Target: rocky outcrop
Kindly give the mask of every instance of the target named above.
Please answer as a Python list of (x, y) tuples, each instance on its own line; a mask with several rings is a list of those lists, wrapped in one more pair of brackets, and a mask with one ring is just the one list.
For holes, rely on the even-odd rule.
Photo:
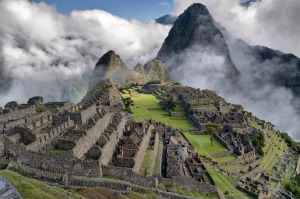
[(165, 65), (162, 61), (157, 59), (153, 59), (153, 60), (147, 62), (144, 66), (140, 64), (137, 64), (133, 70), (132, 73), (133, 79), (137, 80), (141, 82), (147, 82), (153, 80), (159, 80), (166, 81), (170, 80), (170, 76), (167, 70)]
[(179, 56), (183, 53), (188, 54), (189, 51), (210, 51), (210, 53), (215, 55), (224, 57), (224, 64), (227, 68), (227, 75), (230, 77), (234, 77), (238, 75), (238, 71), (232, 62), (227, 44), (221, 31), (217, 27), (215, 22), (208, 10), (203, 4), (195, 3), (186, 10), (178, 17), (158, 53), (157, 58), (161, 60), (166, 64), (168, 69), (172, 70), (182, 64), (187, 59), (186, 56)]
[(36, 97), (32, 97), (26, 102), (31, 105), (43, 104), (43, 97), (39, 96), (34, 96)]
[(124, 83), (129, 77), (129, 70), (126, 65), (115, 51), (111, 50), (110, 50), (101, 57), (96, 64), (94, 71), (89, 83), (89, 90), (90, 90), (101, 80), (107, 79), (107, 78), (111, 79), (114, 83)]
[(14, 129), (14, 133), (22, 135), (21, 136), (20, 141), (26, 145), (33, 143), (35, 140), (36, 142), (36, 136), (30, 129), (23, 127), (16, 126)]
[(144, 66), (142, 64), (138, 63), (134, 68), (133, 71), (140, 74), (140, 75), (144, 75), (145, 73)]
[(15, 108), (19, 105), (18, 104), (16, 101), (13, 101), (9, 102), (3, 107), (8, 108)]
[(169, 79), (169, 75), (166, 68), (165, 64), (162, 61), (157, 59), (153, 59), (153, 60), (147, 62), (144, 67), (145, 73), (146, 74), (148, 75), (150, 79), (161, 80), (167, 80)]
[(105, 79), (107, 80), (102, 80), (100, 81), (89, 91), (88, 92), (81, 101), (81, 103), (87, 106), (89, 106), (98, 103), (104, 105), (113, 105), (118, 103), (122, 103), (122, 99), (121, 95), (118, 90), (114, 85), (109, 79)]

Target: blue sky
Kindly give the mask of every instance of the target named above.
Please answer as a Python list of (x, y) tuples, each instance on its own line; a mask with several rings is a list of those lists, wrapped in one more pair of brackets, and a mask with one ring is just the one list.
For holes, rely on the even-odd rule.
[(39, 2), (43, 1), (51, 5), (56, 5), (57, 11), (64, 14), (69, 14), (73, 10), (99, 9), (107, 11), (113, 14), (124, 18), (131, 19), (137, 19), (144, 22), (148, 21), (150, 19), (159, 17), (170, 13), (174, 10), (174, 6), (172, 0), (29, 0), (32, 2)]

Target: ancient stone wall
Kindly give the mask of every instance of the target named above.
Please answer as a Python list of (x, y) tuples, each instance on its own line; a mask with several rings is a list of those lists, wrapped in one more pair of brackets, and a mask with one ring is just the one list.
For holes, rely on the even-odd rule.
[(159, 133), (157, 132), (155, 132), (155, 138), (153, 150), (153, 155), (150, 168), (150, 175), (152, 175), (153, 169), (156, 163), (157, 163), (156, 160), (158, 155), (159, 155), (158, 151), (159, 145)]
[(110, 136), (110, 137), (108, 141), (102, 148), (102, 154), (100, 158), (103, 165), (108, 165), (111, 160), (113, 156), (114, 151), (119, 139), (123, 137), (123, 132), (125, 129), (125, 125), (126, 121), (125, 117), (122, 117), (121, 120), (120, 124), (118, 125), (117, 130), (113, 132)]
[(216, 134), (214, 134), (214, 137), (226, 148), (230, 151), (232, 151), (233, 150), (231, 146), (229, 145), (228, 144), (228, 143), (224, 141), (221, 137)]
[(32, 167), (38, 169), (47, 171), (63, 173), (67, 173), (72, 175), (93, 176), (101, 176), (101, 172), (100, 161), (86, 162), (78, 159), (74, 157), (70, 151), (61, 152), (43, 153), (36, 153), (27, 151), (23, 145), (17, 145), (13, 144), (9, 139), (5, 139), (5, 146), (9, 154), (11, 154), (13, 159), (20, 165), (26, 167)]
[(165, 186), (167, 187), (174, 186), (178, 186), (189, 189), (190, 190), (202, 192), (207, 193), (212, 193), (217, 192), (217, 185), (213, 185), (203, 182), (199, 182), (194, 179), (190, 177), (184, 176), (175, 176), (177, 177), (169, 178), (160, 178), (159, 181), (160, 182)]
[(75, 156), (80, 159), (81, 158), (86, 154), (91, 147), (98, 141), (100, 137), (103, 133), (110, 121), (111, 117), (112, 116), (108, 113), (105, 115), (96, 122), (96, 124), (86, 131), (86, 134), (82, 136), (78, 141), (77, 139), (76, 146), (72, 149), (74, 156)]
[(47, 143), (55, 138), (61, 133), (67, 129), (68, 129), (74, 126), (74, 122), (71, 120), (65, 122), (60, 125), (53, 128), (48, 132), (47, 133), (39, 134), (36, 135), (36, 141), (32, 143), (31, 144), (26, 146), (26, 149), (30, 151), (34, 151), (37, 152)]
[(134, 172), (138, 173), (140, 169), (142, 163), (145, 155), (145, 153), (149, 145), (149, 141), (151, 136), (151, 130), (150, 125), (146, 131), (146, 134), (145, 134), (141, 143), (140, 143), (138, 151), (135, 157), (135, 163), (133, 169)]
[(122, 180), (125, 180), (131, 182), (131, 183), (140, 185), (148, 187), (156, 187), (158, 182), (157, 178), (149, 176), (145, 176), (140, 174), (138, 174), (132, 171), (132, 169), (123, 167), (106, 166), (102, 166), (102, 168), (103, 176), (107, 175), (112, 176), (114, 176)]
[(67, 112), (66, 114), (70, 116), (71, 118), (71, 120), (73, 120), (75, 124), (83, 124), (87, 123), (88, 119), (92, 117), (97, 113), (96, 109), (96, 105), (93, 105), (85, 109), (81, 110), (78, 112)]
[(0, 115), (0, 123), (7, 123), (8, 121), (17, 120), (23, 118), (27, 117), (25, 116), (30, 116), (36, 114), (36, 110), (35, 106), (29, 106), (26, 108), (17, 108), (12, 111), (12, 112)]
[(213, 157), (224, 157), (230, 155), (232, 155), (233, 152), (231, 151), (224, 151), (219, 153), (213, 154), (210, 155)]

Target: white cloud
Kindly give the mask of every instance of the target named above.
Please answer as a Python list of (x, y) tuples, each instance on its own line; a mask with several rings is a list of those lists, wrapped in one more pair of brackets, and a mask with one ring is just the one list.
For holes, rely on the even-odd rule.
[[(112, 49), (118, 53), (129, 67), (135, 66), (138, 62), (143, 63), (155, 57), (164, 39), (168, 33), (170, 27), (157, 24), (152, 20), (145, 24), (135, 20), (130, 21), (113, 15), (102, 10), (94, 10), (74, 11), (69, 15), (64, 15), (57, 13), (55, 8), (44, 3), (31, 3), (26, 0), (2, 0), (0, 3), (0, 43), (1, 73), (9, 74), (12, 79), (12, 86), (8, 93), (1, 93), (0, 98), (1, 106), (10, 100), (17, 100), (24, 103), (30, 96), (37, 95), (52, 96), (51, 100), (64, 100), (69, 98), (69, 87), (74, 88), (75, 79), (83, 82), (87, 80), (87, 74), (92, 72), (96, 62), (105, 52)], [(72, 100), (77, 101), (85, 94), (85, 83), (82, 88), (76, 89), (83, 92), (77, 94)]]
[[(233, 85), (222, 78), (224, 64), (220, 61), (222, 57), (213, 55), (209, 50), (203, 49), (199, 50), (189, 49), (182, 53), (185, 62), (178, 67), (174, 72), (178, 80), (188, 85), (201, 88), (208, 88), (214, 90), (231, 103), (241, 104), (249, 111), (260, 118), (274, 123), (279, 130), (286, 131), (295, 139), (300, 140), (299, 128), (300, 129), (299, 101), (289, 89), (275, 85), (273, 79), (275, 74), (279, 74), (288, 71), (291, 73), (296, 70), (295, 64), (283, 65), (275, 58), (261, 63), (244, 44), (239, 43), (234, 39), (229, 37), (227, 40), (232, 58), (237, 68), (241, 73), (240, 80)], [(300, 55), (300, 46), (295, 44), (299, 43), (300, 30), (297, 21), (300, 17), (299, 9), (300, 1), (290, 0), (284, 2), (276, 0), (266, 0), (252, 4), (249, 8), (240, 7), (237, 0), (187, 0), (183, 1), (179, 0), (173, 0), (177, 8), (174, 14), (180, 14), (190, 5), (195, 2), (206, 4), (214, 19), (228, 30), (229, 34), (237, 38), (241, 38), (253, 44), (265, 45), (272, 48), (279, 49), (286, 52), (291, 52)], [(281, 14), (280, 18), (277, 13)]]
[(228, 31), (234, 37), (243, 39), (249, 43), (255, 45), (263, 45), (288, 53), (292, 53), (299, 57), (300, 57), (300, 47), (299, 42), (300, 28), (299, 24), (300, 14), (300, 0), (288, 0), (284, 1), (278, 0), (269, 0), (257, 1), (247, 8), (239, 6), (239, 0), (173, 0), (176, 8), (173, 14), (180, 15), (187, 7), (193, 3), (201, 3), (207, 6), (216, 21), (221, 23)]
[(167, 2), (160, 2), (159, 4), (160, 6), (169, 7), (171, 5)]

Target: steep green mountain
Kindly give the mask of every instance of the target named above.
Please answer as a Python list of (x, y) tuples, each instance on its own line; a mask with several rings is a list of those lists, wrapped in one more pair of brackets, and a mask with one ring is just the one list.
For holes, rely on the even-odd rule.
[(100, 80), (109, 79), (113, 82), (117, 84), (124, 84), (138, 81), (139, 82), (147, 82), (151, 80), (160, 80), (165, 81), (170, 79), (170, 78), (165, 65), (161, 60), (155, 59), (148, 61), (145, 65), (139, 64), (136, 65), (133, 70), (130, 70), (122, 60), (120, 55), (116, 54), (115, 51), (110, 50), (102, 56), (96, 64), (95, 68), (91, 77), (89, 86), (89, 90), (93, 88)]
[(224, 56), (224, 63), (227, 68), (227, 75), (230, 77), (234, 77), (238, 75), (238, 71), (232, 62), (228, 47), (223, 35), (221, 31), (216, 27), (215, 22), (208, 10), (204, 5), (198, 3), (191, 6), (182, 14), (178, 17), (158, 53), (157, 58), (163, 61), (167, 66), (168, 70), (173, 70), (185, 61), (186, 56), (181, 56), (178, 54), (184, 53), (189, 54), (195, 51), (208, 50), (212, 54)]

